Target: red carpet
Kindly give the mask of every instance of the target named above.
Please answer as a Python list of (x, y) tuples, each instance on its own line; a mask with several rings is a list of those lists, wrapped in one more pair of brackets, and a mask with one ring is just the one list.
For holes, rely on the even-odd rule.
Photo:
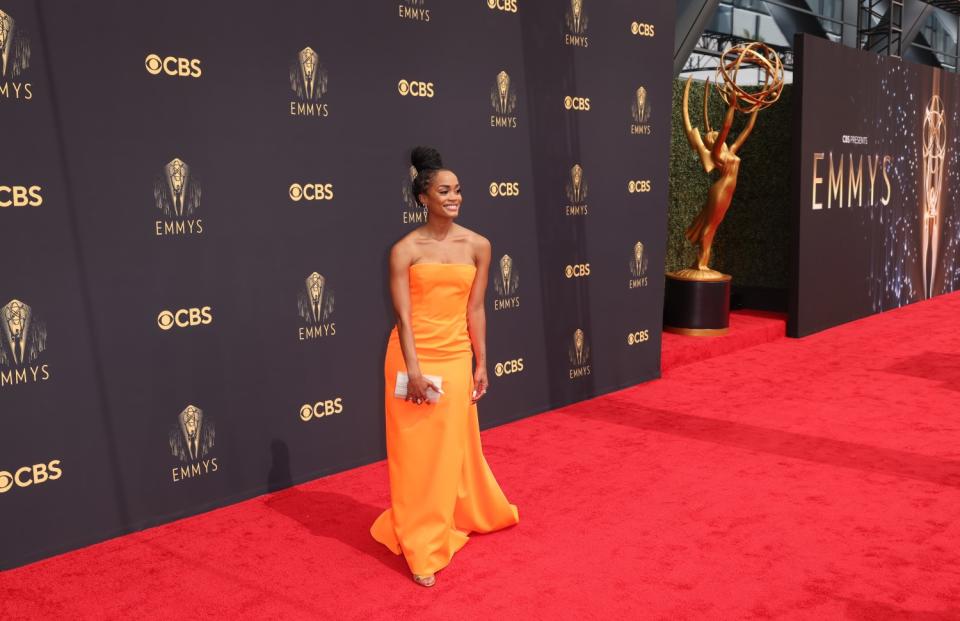
[(386, 471), (380, 463), (0, 574), (0, 618), (191, 619), (217, 618), (338, 619), (908, 619), (930, 621), (960, 618), (960, 333), (960, 295), (950, 295), (798, 340), (781, 339), (676, 369), (665, 379), (485, 432), (487, 456), (511, 500), (520, 506), (521, 525), (502, 533), (473, 538), (430, 591), (416, 586), (408, 577), (402, 562), (370, 539), (366, 529), (387, 501)]
[(785, 337), (786, 331), (786, 315), (778, 313), (745, 310), (730, 312), (730, 330), (728, 334), (714, 337), (691, 337), (664, 332), (663, 337), (661, 367), (664, 377), (678, 367)]

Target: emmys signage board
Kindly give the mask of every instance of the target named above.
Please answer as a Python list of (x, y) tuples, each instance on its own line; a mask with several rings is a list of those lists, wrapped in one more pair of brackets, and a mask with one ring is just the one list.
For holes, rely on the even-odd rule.
[(960, 188), (955, 173), (960, 163), (948, 120), (960, 113), (960, 81), (952, 73), (851, 49), (805, 35), (798, 39), (800, 96), (795, 159), (793, 273), (788, 334), (800, 337), (852, 320), (956, 290), (960, 284), (960, 223), (956, 206)]

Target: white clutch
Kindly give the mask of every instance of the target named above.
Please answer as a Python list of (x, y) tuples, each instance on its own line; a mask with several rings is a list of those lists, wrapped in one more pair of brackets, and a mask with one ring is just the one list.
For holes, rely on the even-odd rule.
[[(397, 374), (394, 396), (401, 399), (405, 399), (407, 395), (408, 382), (409, 380), (407, 373), (400, 371)], [(426, 394), (428, 403), (436, 403), (439, 399), (441, 393), (436, 392), (432, 388), (428, 388)], [(437, 388), (442, 390), (442, 379), (440, 376), (428, 375), (424, 375), (425, 378), (433, 383)]]

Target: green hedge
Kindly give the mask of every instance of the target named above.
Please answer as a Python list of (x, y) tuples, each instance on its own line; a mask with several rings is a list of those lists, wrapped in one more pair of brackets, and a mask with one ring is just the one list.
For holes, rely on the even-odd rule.
[[(792, 120), (791, 103), (791, 87), (787, 84), (779, 101), (769, 108), (760, 112), (754, 130), (739, 152), (742, 161), (733, 202), (714, 239), (711, 268), (733, 275), (735, 286), (787, 289), (789, 231), (791, 135)], [(668, 234), (666, 265), (667, 271), (691, 267), (696, 259), (696, 251), (682, 233), (703, 205), (709, 188), (717, 173), (707, 175), (687, 142), (682, 123), (682, 98), (685, 81), (674, 81), (669, 193)], [(695, 80), (691, 86), (690, 101), (690, 121), (704, 134), (702, 115), (704, 82)], [(711, 124), (718, 130), (725, 110), (722, 99), (711, 89)], [(731, 144), (745, 123), (746, 116), (738, 113), (727, 145)]]

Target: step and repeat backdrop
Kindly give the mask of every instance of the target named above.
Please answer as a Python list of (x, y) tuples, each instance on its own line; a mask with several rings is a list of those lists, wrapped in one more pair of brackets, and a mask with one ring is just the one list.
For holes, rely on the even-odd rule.
[(788, 330), (792, 336), (802, 336), (852, 320), (956, 290), (960, 284), (960, 81), (956, 74), (840, 46), (815, 37), (804, 36), (797, 40), (800, 98), (794, 108), (796, 124), (795, 180), (794, 275)]
[(479, 408), (486, 427), (658, 376), (670, 115), (673, 4), (628, 0), (443, 0), (285, 1), (248, 10), (230, 2), (0, 1), (0, 234), (3, 249), (0, 281), (0, 567), (8, 567), (384, 457), (382, 360), (393, 319), (386, 281), (388, 248), (426, 218), (410, 192), (409, 150), (420, 143), (437, 147), (462, 182), (465, 198), (461, 223), (490, 238), (494, 251), (487, 301), (490, 392)]

